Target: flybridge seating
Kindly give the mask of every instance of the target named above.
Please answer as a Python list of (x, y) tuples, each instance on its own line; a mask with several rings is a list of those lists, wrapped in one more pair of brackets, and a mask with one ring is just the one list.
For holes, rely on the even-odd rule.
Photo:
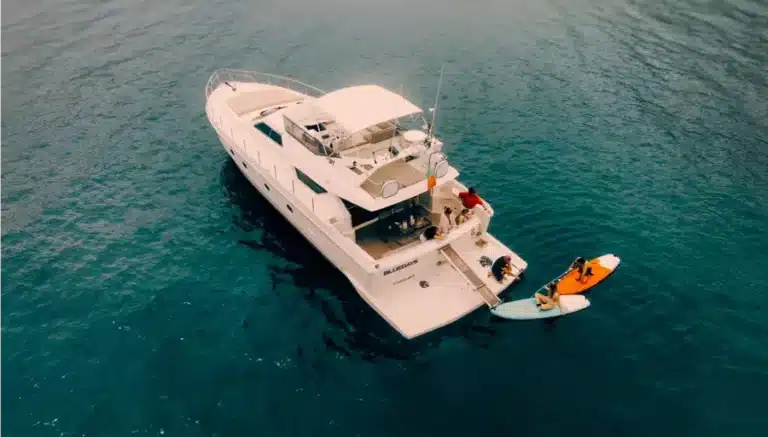
[(396, 127), (392, 121), (383, 122), (350, 135), (333, 117), (311, 103), (293, 106), (284, 112), (283, 119), (286, 131), (309, 150), (316, 154), (337, 157), (364, 157), (373, 159), (375, 152), (385, 150), (393, 144), (398, 134), (402, 134), (403, 129)]

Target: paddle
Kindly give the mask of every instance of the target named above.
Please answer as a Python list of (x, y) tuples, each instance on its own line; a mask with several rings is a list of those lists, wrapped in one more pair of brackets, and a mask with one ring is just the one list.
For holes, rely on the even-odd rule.
[(552, 280), (548, 282), (544, 285), (535, 291), (538, 291), (546, 288), (547, 285), (552, 282), (560, 279), (571, 271), (571, 270), (570, 266), (567, 270)]
[[(546, 283), (548, 284), (552, 282), (561, 278), (570, 272), (571, 268), (569, 266), (569, 269), (568, 269), (558, 276), (552, 280)], [(502, 304), (506, 302), (502, 299), (501, 298), (500, 302), (492, 307), (490, 308), (492, 309), (497, 306)], [(545, 289), (546, 289), (546, 285), (543, 286), (539, 288), (540, 289), (535, 290), (534, 294), (540, 290)]]

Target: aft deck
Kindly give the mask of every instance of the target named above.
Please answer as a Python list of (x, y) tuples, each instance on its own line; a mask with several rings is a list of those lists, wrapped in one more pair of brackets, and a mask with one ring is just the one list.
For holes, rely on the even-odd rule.
[[(478, 237), (457, 240), (451, 244), (456, 253), (460, 256), (469, 270), (476, 276), (483, 280), (491, 293), (497, 295), (513, 283), (518, 281), (521, 275), (527, 268), (527, 262), (513, 252), (489, 233), (486, 233)], [(502, 256), (511, 256), (511, 269), (515, 277), (511, 278), (507, 278), (502, 282), (498, 282), (494, 278), (487, 276), (490, 272), (490, 266), (482, 266), (479, 261), (482, 257), (486, 257), (492, 261), (494, 261)]]
[[(459, 237), (440, 249), (442, 262), (421, 271), (398, 283), (396, 287), (385, 287), (370, 293), (361, 292), (364, 298), (384, 317), (406, 337), (412, 338), (451, 323), (478, 308), (495, 306), (501, 302), (499, 296), (502, 292), (520, 279), (520, 275), (527, 267), (527, 263), (491, 235), (485, 234), (479, 237), (467, 235)], [(506, 255), (512, 258), (513, 272), (516, 276), (500, 282), (489, 276), (491, 266), (480, 264), (480, 259), (485, 256), (493, 260)], [(427, 283), (427, 288), (420, 285), (423, 281)]]
[[(382, 258), (410, 248), (421, 243), (420, 236), (424, 229), (432, 223), (425, 218), (420, 216), (419, 220), (421, 223), (416, 227), (409, 227), (405, 230), (400, 232), (398, 221), (386, 218), (376, 219), (368, 224), (364, 227), (357, 230), (356, 240), (358, 245), (372, 257), (377, 260)], [(390, 221), (385, 223), (385, 219)]]
[(368, 253), (372, 257), (377, 260), (381, 259), (385, 256), (394, 254), (400, 251), (408, 249), (420, 243), (418, 235), (410, 236), (395, 240), (385, 241), (378, 239), (374, 239), (358, 242), (358, 245)]

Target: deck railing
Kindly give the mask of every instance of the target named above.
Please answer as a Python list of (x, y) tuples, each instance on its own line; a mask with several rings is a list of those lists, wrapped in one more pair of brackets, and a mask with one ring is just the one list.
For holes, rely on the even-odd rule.
[(288, 77), (254, 71), (237, 69), (219, 69), (214, 72), (209, 79), (206, 86), (206, 100), (214, 90), (222, 84), (226, 82), (231, 83), (235, 82), (246, 83), (261, 83), (283, 87), (314, 97), (318, 97), (326, 93), (325, 91), (313, 86)]

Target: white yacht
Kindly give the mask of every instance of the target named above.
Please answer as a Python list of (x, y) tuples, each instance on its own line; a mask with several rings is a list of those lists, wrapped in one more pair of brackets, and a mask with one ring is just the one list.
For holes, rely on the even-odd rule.
[[(225, 69), (214, 72), (206, 86), (206, 112), (225, 149), (251, 183), (310, 243), (344, 274), (363, 299), (406, 338), (413, 338), (451, 323), (482, 306), (492, 307), (500, 303), (499, 294), (525, 272), (526, 262), (486, 231), (494, 212), (490, 205), (475, 207), (468, 218), (457, 226), (455, 218), (463, 208), (457, 193), (468, 190), (457, 178), (459, 174), (442, 152), (443, 143), (434, 137), (421, 109), (398, 94), (376, 85), (355, 86), (327, 92), (289, 78), (249, 71)], [(500, 282), (490, 275), (489, 262), (506, 255), (511, 257), (512, 274)], [(439, 223), (447, 205), (453, 212), (451, 219), (443, 224), (439, 238), (426, 238), (424, 230)]]

